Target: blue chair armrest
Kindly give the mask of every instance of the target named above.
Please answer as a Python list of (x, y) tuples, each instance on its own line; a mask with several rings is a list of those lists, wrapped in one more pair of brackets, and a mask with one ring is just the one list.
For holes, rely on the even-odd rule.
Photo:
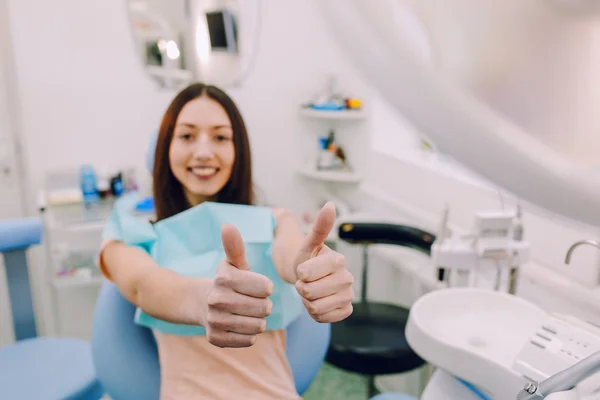
[(135, 307), (125, 299), (114, 284), (105, 282), (99, 295), (94, 316), (92, 339), (91, 343), (94, 365), (98, 379), (103, 385), (108, 393), (114, 400), (158, 400), (160, 393), (160, 369), (157, 346), (152, 333), (149, 329), (134, 324)]
[(0, 253), (20, 250), (24, 250), (31, 246), (40, 244), (43, 230), (41, 220), (38, 218), (25, 218), (21, 219), (16, 219), (0, 220)]
[(307, 390), (316, 377), (324, 361), (329, 346), (331, 333), (331, 325), (328, 323), (320, 323), (313, 320), (303, 306), (303, 313), (286, 329), (287, 339), (286, 354), (288, 359), (294, 376), (297, 391), (301, 396)]

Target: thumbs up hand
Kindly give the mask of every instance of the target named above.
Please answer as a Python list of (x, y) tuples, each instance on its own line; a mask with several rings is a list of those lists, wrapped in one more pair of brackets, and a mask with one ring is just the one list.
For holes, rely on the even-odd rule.
[(266, 327), (266, 317), (272, 312), (272, 303), (269, 297), (273, 290), (273, 283), (265, 276), (251, 271), (246, 258), (243, 240), (238, 230), (233, 225), (224, 225), (221, 232), (222, 243), (226, 254), (225, 258), (218, 267), (217, 272), (207, 296), (204, 326), (207, 332), (207, 338), (210, 343), (219, 347), (248, 347), (256, 343), (257, 335), (265, 331)]
[(297, 278), (296, 289), (301, 296), (304, 304), (312, 318), (318, 322), (327, 323), (338, 322), (348, 317), (353, 311), (352, 302), (354, 294), (352, 285), (354, 281), (353, 277), (347, 269), (344, 256), (330, 249), (324, 243), (335, 223), (336, 216), (334, 204), (329, 202), (320, 210), (310, 233), (305, 237), (295, 262)]

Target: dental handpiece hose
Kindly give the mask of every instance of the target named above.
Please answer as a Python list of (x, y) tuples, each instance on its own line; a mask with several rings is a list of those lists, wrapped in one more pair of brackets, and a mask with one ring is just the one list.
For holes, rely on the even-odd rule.
[(599, 371), (600, 371), (600, 352), (597, 352), (568, 368), (550, 377), (539, 383), (538, 390), (544, 397), (552, 393), (570, 390), (574, 388), (578, 383)]

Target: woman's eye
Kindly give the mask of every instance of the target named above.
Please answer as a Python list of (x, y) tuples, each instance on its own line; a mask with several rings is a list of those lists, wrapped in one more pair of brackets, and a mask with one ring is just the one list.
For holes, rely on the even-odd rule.
[(192, 135), (188, 133), (184, 133), (179, 135), (180, 139), (184, 140), (185, 141), (191, 140), (192, 139)]
[(217, 135), (216, 137), (217, 141), (221, 142), (230, 140), (230, 137), (225, 135)]

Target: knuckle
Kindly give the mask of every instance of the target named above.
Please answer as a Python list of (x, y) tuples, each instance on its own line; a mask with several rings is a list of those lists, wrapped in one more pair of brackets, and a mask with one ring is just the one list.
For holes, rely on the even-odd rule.
[(219, 326), (220, 322), (220, 320), (217, 314), (215, 313), (209, 312), (207, 316), (207, 324), (212, 327), (216, 327)]
[(311, 291), (306, 283), (299, 281), (296, 284), (296, 288), (299, 294), (304, 298), (310, 300), (312, 295)]
[(336, 266), (340, 268), (345, 267), (346, 263), (346, 257), (343, 255), (338, 253), (335, 260)]
[(351, 303), (354, 299), (354, 292), (353, 290), (349, 290), (346, 295), (345, 298), (346, 302)]
[(209, 307), (209, 308), (216, 307), (216, 308), (221, 307), (226, 304), (225, 297), (225, 296), (217, 291), (212, 291), (209, 295), (207, 299), (207, 303)]
[(347, 284), (351, 285), (354, 284), (354, 277), (347, 269), (345, 275), (345, 280)]
[(257, 336), (256, 335), (251, 335), (247, 341), (247, 346), (251, 346), (255, 344), (257, 340)]
[(307, 270), (305, 262), (303, 262), (297, 267), (296, 272), (299, 279), (306, 279), (307, 277)]
[(353, 305), (351, 304), (350, 303), (347, 309), (346, 317), (350, 316), (353, 312)]
[(327, 322), (327, 318), (325, 316), (321, 315), (316, 315), (312, 317), (316, 320), (314, 321), (316, 321), (320, 323), (324, 323)]
[(233, 278), (231, 273), (227, 271), (219, 271), (215, 277), (214, 281), (217, 286), (221, 286), (230, 287), (233, 281)]
[(264, 282), (264, 287), (263, 289), (265, 293), (269, 296), (273, 293), (274, 287), (272, 281), (265, 277)]
[(223, 345), (222, 341), (220, 340), (219, 335), (215, 334), (215, 332), (211, 330), (208, 330), (207, 333), (207, 339), (209, 343), (218, 347), (222, 347)]
[(312, 300), (313, 298), (313, 294), (308, 285), (307, 285), (302, 288), (302, 292), (301, 295), (305, 298), (309, 300)]

